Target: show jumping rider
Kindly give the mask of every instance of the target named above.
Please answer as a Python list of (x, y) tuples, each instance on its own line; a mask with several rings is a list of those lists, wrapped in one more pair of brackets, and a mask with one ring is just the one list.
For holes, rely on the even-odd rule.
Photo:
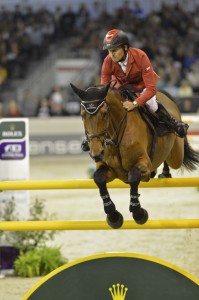
[[(131, 100), (131, 94), (135, 93), (139, 96), (133, 101), (128, 100), (123, 103), (123, 107), (128, 111), (131, 111), (139, 106), (148, 105), (151, 111), (155, 113), (161, 121), (165, 122), (172, 130), (176, 132), (179, 137), (183, 138), (186, 136), (188, 125), (171, 117), (170, 115), (163, 105), (157, 101), (156, 96), (157, 89), (156, 88), (156, 81), (159, 77), (154, 71), (151, 63), (145, 52), (139, 49), (130, 47), (127, 34), (121, 30), (113, 29), (106, 34), (103, 43), (103, 49), (108, 51), (109, 53), (104, 60), (101, 72), (101, 84), (107, 84), (114, 79), (117, 81), (115, 87), (121, 89)], [(82, 151), (89, 151), (89, 145), (87, 139), (85, 138), (82, 144)]]

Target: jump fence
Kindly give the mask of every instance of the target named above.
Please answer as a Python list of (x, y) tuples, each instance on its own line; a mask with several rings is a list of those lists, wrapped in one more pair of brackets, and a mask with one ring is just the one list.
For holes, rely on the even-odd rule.
[[(112, 230), (105, 221), (95, 220), (82, 220), (76, 221), (73, 220), (69, 221), (8, 221), (0, 222), (0, 230), (7, 231), (22, 231), (35, 230), (39, 231), (46, 230)], [(97, 187), (92, 178), (87, 180), (48, 180), (16, 181), (8, 181), (0, 182), (0, 191), (11, 190), (39, 190), (62, 189), (96, 189)], [(178, 219), (174, 220), (148, 220), (146, 224), (139, 225), (132, 220), (125, 220), (123, 226), (118, 230), (129, 229), (176, 229), (199, 228), (199, 219)], [(192, 177), (190, 178), (167, 178), (151, 179), (148, 183), (143, 182), (138, 186), (141, 188), (157, 188), (180, 187), (199, 187), (199, 177)], [(108, 188), (129, 188), (129, 184), (126, 184), (117, 179), (108, 184)]]

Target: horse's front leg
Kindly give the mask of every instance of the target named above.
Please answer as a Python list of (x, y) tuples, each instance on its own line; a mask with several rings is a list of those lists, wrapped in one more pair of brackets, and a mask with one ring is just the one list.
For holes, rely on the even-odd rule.
[(140, 181), (142, 177), (144, 171), (147, 179), (148, 175), (150, 179), (150, 173), (147, 168), (143, 170), (143, 167), (138, 165), (133, 168), (133, 169), (129, 171), (128, 176), (128, 181), (131, 187), (130, 192), (130, 202), (129, 211), (131, 212), (134, 219), (136, 223), (141, 224), (139, 225), (146, 223), (146, 222), (148, 219), (148, 214), (146, 210), (142, 208), (140, 203), (139, 201), (139, 197), (138, 188)]
[(112, 228), (116, 229), (121, 227), (123, 223), (123, 217), (116, 209), (115, 205), (112, 201), (109, 194), (107, 187), (107, 177), (106, 175), (109, 170), (108, 167), (104, 166), (102, 166), (94, 172), (94, 180), (97, 185), (99, 189), (100, 195), (103, 201), (104, 209), (104, 210), (107, 215), (107, 222)]

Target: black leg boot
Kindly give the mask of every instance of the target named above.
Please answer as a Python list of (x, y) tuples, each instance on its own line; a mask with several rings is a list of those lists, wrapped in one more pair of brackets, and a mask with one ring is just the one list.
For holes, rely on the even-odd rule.
[(81, 145), (81, 149), (85, 152), (90, 150), (89, 144), (87, 138), (84, 138), (84, 139)]
[(158, 116), (161, 121), (165, 122), (170, 128), (176, 132), (179, 137), (183, 138), (186, 136), (188, 128), (189, 127), (188, 124), (184, 123), (180, 121), (178, 121), (171, 116), (162, 104), (158, 102), (158, 108), (156, 112), (155, 112)]

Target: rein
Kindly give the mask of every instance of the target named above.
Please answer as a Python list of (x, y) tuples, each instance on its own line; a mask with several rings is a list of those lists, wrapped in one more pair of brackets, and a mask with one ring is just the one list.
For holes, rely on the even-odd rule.
[[(118, 147), (120, 145), (122, 138), (123, 137), (127, 122), (127, 111), (125, 111), (125, 115), (124, 116), (120, 121), (118, 126), (115, 130), (112, 136), (108, 139), (108, 138), (105, 140), (105, 144), (108, 145), (112, 144), (116, 147)], [(118, 141), (118, 137), (120, 132), (120, 130), (122, 126), (124, 122), (124, 125), (120, 139)], [(116, 136), (117, 142), (114, 142), (114, 139)]]

